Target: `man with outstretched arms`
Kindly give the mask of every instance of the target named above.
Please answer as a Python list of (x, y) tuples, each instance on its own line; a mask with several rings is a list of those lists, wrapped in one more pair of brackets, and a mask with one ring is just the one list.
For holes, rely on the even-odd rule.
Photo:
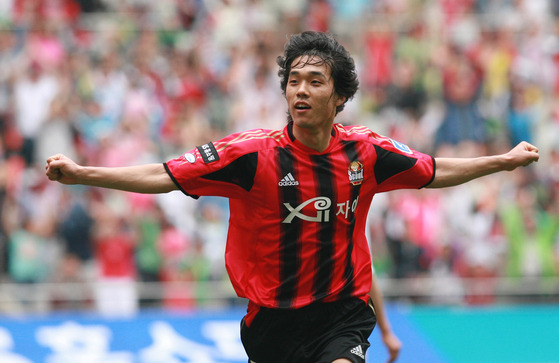
[(225, 258), (227, 270), (237, 294), (250, 300), (241, 328), (241, 337), (250, 361), (258, 363), (303, 362), (364, 363), (369, 338), (378, 318), (384, 341), (393, 361), (397, 357), (401, 344), (391, 330), (384, 313), (380, 293), (372, 274), (370, 251), (365, 235), (366, 216), (374, 194), (402, 188), (436, 188), (454, 186), (482, 176), (527, 165), (539, 159), (537, 147), (523, 142), (505, 154), (474, 158), (433, 158), (361, 126), (343, 126), (333, 121), (359, 88), (354, 63), (348, 52), (331, 35), (315, 32), (305, 32), (291, 37), (278, 61), (281, 84), (288, 105), (288, 123), (283, 130), (254, 130), (231, 135), (198, 147), (166, 163), (114, 168), (80, 166), (61, 154), (47, 159), (47, 177), (65, 184), (81, 184), (144, 193), (163, 193), (178, 189), (192, 197), (211, 195), (229, 197), (231, 213)]

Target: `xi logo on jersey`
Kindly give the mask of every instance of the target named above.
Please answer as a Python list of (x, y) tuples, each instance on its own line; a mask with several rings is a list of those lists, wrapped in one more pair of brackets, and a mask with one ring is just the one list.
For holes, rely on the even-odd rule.
[(330, 222), (331, 213), (335, 210), (335, 214), (336, 216), (340, 215), (348, 220), (351, 216), (350, 211), (355, 213), (358, 203), (358, 197), (353, 200), (334, 204), (330, 198), (326, 197), (316, 197), (307, 200), (295, 207), (294, 207), (289, 203), (283, 203), (289, 212), (289, 215), (281, 223), (292, 223), (293, 219), (298, 218), (305, 221), (324, 223)]

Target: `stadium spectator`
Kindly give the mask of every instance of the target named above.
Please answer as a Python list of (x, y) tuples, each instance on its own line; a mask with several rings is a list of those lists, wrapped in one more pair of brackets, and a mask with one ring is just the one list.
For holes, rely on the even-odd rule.
[(98, 311), (101, 315), (122, 317), (135, 315), (139, 306), (139, 301), (135, 284), (136, 278), (136, 267), (134, 263), (133, 253), (135, 245), (134, 236), (125, 217), (119, 215), (100, 204), (94, 232), (94, 237), (96, 260), (98, 264), (95, 289), (95, 303)]
[(521, 139), (531, 142), (533, 140), (536, 127), (535, 123), (536, 121), (534, 106), (535, 101), (530, 99), (533, 88), (530, 86), (528, 81), (512, 76), (510, 83), (511, 87), (508, 114), (506, 118), (509, 143), (513, 145)]
[(559, 217), (548, 210), (541, 208), (535, 189), (527, 186), (518, 189), (513, 203), (509, 203), (502, 208), (501, 215), (505, 232), (509, 242), (508, 247), (507, 272), (508, 276), (532, 278), (542, 276), (548, 277), (557, 275), (557, 258), (555, 252), (557, 241), (557, 233), (559, 229)]
[(472, 142), (478, 145), (484, 145), (487, 135), (485, 120), (480, 111), (478, 101), (482, 86), (482, 77), (481, 70), (476, 63), (455, 44), (447, 43), (443, 52), (444, 56), (441, 61), (443, 85), (443, 95), (445, 102), (445, 115), (436, 133), (435, 144), (436, 148), (452, 145), (458, 145), (464, 142)]
[(94, 253), (93, 238), (94, 220), (90, 209), (88, 193), (78, 191), (74, 192), (66, 191), (61, 198), (61, 204), (62, 208), (59, 209), (60, 217), (58, 226), (56, 227), (63, 244), (65, 253), (74, 256), (82, 263), (91, 262)]
[[(32, 166), (34, 163), (36, 138), (37, 138), (43, 124), (47, 121), (50, 111), (51, 103), (58, 94), (60, 86), (55, 76), (45, 72), (41, 64), (33, 62), (28, 67), (24, 75), (16, 78), (14, 85), (14, 113), (15, 123), (19, 132), (23, 139), (21, 153), (27, 165)], [(28, 106), (33, 104), (33, 108)]]

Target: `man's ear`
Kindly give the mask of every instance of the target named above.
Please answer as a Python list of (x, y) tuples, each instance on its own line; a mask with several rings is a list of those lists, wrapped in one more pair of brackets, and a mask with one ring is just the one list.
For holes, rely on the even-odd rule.
[(347, 98), (346, 97), (337, 95), (336, 103), (336, 107), (338, 107), (342, 105), (346, 102)]

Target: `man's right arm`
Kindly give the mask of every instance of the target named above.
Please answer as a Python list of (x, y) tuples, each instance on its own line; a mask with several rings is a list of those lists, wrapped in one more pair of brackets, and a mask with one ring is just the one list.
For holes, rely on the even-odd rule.
[(48, 179), (69, 185), (78, 184), (141, 193), (164, 193), (179, 189), (176, 185), (166, 171), (163, 163), (157, 164), (147, 164), (134, 166), (120, 167), (100, 167), (82, 166), (77, 164), (62, 154), (58, 154), (47, 158), (46, 173)]

